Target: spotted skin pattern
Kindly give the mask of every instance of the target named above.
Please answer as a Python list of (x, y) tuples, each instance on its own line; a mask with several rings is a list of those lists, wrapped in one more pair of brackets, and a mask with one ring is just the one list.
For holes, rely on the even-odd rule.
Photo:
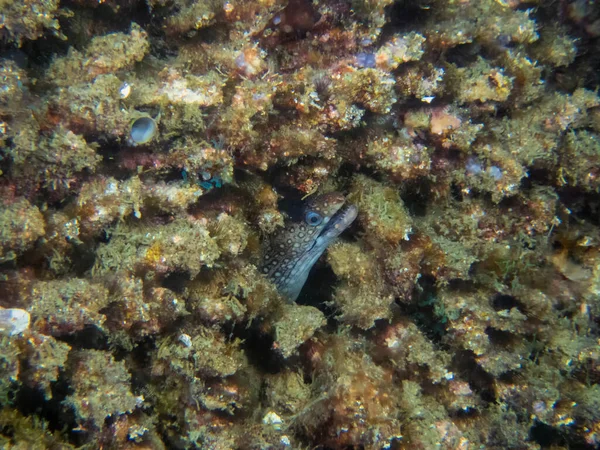
[(301, 222), (287, 222), (283, 229), (275, 231), (267, 244), (260, 271), (276, 285), (280, 293), (291, 302), (296, 300), (308, 276), (310, 270), (328, 246), (353, 222), (357, 215), (357, 209), (355, 205), (345, 204), (345, 197), (339, 192), (333, 192), (313, 197), (304, 206)]

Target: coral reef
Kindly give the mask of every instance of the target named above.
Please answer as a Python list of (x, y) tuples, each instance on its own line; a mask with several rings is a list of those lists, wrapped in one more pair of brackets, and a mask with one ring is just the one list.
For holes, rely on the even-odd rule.
[(148, 0), (23, 0), (0, 0), (0, 413), (0, 447), (10, 449), (457, 449), (595, 449), (600, 447), (600, 30), (600, 3), (586, 0)]
[(143, 397), (134, 397), (130, 390), (130, 375), (127, 371), (123, 362), (115, 361), (111, 354), (97, 350), (84, 350), (70, 353), (67, 371), (71, 387), (75, 391), (64, 400), (73, 406), (77, 420), (89, 423), (92, 426), (101, 426), (107, 417), (133, 411), (139, 405), (143, 404)]

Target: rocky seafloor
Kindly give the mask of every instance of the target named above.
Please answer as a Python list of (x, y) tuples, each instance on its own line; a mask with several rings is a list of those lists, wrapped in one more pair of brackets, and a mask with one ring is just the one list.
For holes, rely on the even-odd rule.
[[(0, 0), (0, 307), (0, 449), (597, 449), (600, 439), (600, 4), (592, 0), (121, 0)], [(316, 263), (297, 302), (288, 302), (259, 270), (266, 243), (305, 199), (337, 190), (358, 208), (358, 217)]]

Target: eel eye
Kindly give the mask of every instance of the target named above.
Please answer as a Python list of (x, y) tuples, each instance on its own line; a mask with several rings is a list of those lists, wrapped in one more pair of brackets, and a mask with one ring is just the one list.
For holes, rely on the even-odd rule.
[(313, 226), (317, 226), (321, 224), (323, 220), (323, 217), (319, 214), (313, 211), (310, 211), (306, 213), (305, 220), (308, 225)]

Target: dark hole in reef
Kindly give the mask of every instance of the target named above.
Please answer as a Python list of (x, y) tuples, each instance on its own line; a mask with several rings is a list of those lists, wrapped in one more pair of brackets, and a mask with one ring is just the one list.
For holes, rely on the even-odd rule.
[(6, 380), (3, 387), (3, 394), (0, 400), (0, 409), (14, 405), (18, 396), (18, 392), (20, 385), (16, 380), (14, 381), (10, 380)]
[(400, 312), (408, 315), (421, 331), (431, 340), (439, 345), (447, 332), (446, 327), (447, 319), (443, 306), (438, 297), (434, 277), (423, 275), (419, 280), (413, 291), (412, 295), (413, 301), (409, 304), (401, 302), (397, 302)]
[(554, 180), (554, 174), (550, 171), (546, 169), (542, 168), (529, 168), (528, 172), (528, 176), (522, 178), (521, 183), (522, 188), (527, 189), (532, 188), (537, 185), (544, 185), (553, 184)]
[(78, 349), (109, 350), (108, 339), (105, 333), (94, 325), (86, 325), (83, 330), (78, 331), (71, 334), (58, 337), (58, 339), (68, 344), (72, 347)]
[(457, 352), (453, 359), (452, 364), (455, 370), (454, 371), (460, 375), (460, 377), (467, 380), (472, 390), (478, 393), (483, 400), (487, 402), (493, 402), (497, 399), (494, 387), (494, 380), (493, 376), (489, 374), (478, 365), (475, 358), (475, 354), (470, 351), (461, 351)]
[(498, 376), (498, 380), (505, 383), (515, 383), (519, 381), (523, 381), (524, 376), (518, 371), (516, 370), (510, 370), (505, 372), (504, 372)]
[[(324, 257), (321, 258), (310, 271), (308, 278), (296, 302), (301, 305), (306, 305), (315, 307), (322, 311), (329, 320), (334, 316), (334, 310), (325, 303), (332, 300), (334, 289), (337, 282), (337, 278), (330, 266), (322, 262)], [(333, 326), (333, 323), (328, 324)]]
[[(462, 168), (466, 165), (464, 156), (464, 153), (457, 149), (451, 149), (439, 149), (435, 151), (433, 157), (441, 159), (446, 159), (452, 164), (454, 168)], [(427, 145), (427, 142), (424, 142), (423, 145)]]
[(401, 197), (405, 205), (412, 216), (424, 217), (427, 212), (427, 206), (430, 202), (431, 186), (431, 182), (424, 178), (420, 178), (405, 184), (401, 193)]
[[(19, 389), (16, 396), (14, 405), (23, 415), (28, 416), (34, 414), (38, 414), (43, 416), (47, 416), (51, 405), (51, 403), (46, 401), (44, 394), (41, 390), (36, 389), (23, 385)], [(53, 419), (55, 425), (57, 419)], [(45, 417), (47, 419), (50, 417)]]
[(88, 175), (85, 171), (78, 174), (81, 178), (68, 185), (69, 186), (59, 183), (54, 187), (40, 187), (39, 192), (39, 196), (45, 199), (47, 207), (51, 209), (62, 209), (67, 204), (74, 203), (83, 183), (89, 181)]
[(302, 199), (302, 192), (286, 187), (280, 187), (276, 190), (284, 196), (278, 201), (278, 207), (279, 211), (287, 215), (292, 222), (299, 222), (303, 220), (303, 212), (306, 201)]
[(28, 56), (18, 47), (17, 48), (16, 43), (12, 42), (5, 41), (0, 44), (0, 55), (2, 55), (1, 60), (8, 60), (17, 65), (21, 69), (25, 70), (28, 68), (29, 62)]
[(600, 383), (600, 373), (596, 368), (592, 359), (590, 358), (580, 364), (580, 366), (573, 370), (570, 376), (575, 379), (587, 386), (591, 386), (596, 385)]
[(586, 220), (596, 225), (600, 225), (600, 195), (597, 193), (590, 193), (577, 188), (568, 187), (556, 190), (560, 199), (571, 212), (576, 219)]
[(468, 66), (476, 62), (481, 54), (481, 45), (474, 43), (469, 43), (458, 45), (447, 51), (445, 55), (446, 61), (455, 65), (460, 68)]
[[(284, 367), (286, 363), (282, 355), (273, 350), (274, 338), (269, 334), (264, 332), (261, 328), (261, 324), (257, 319), (249, 326), (246, 324), (232, 324), (229, 329), (229, 335), (238, 338), (243, 341), (242, 347), (244, 350), (249, 361), (253, 366), (266, 373), (273, 374), (279, 373)], [(224, 332), (228, 331), (226, 326)]]
[(387, 8), (387, 14), (389, 18), (389, 22), (384, 26), (382, 34), (393, 34), (404, 29), (408, 30), (412, 30), (416, 29), (427, 20), (430, 13), (428, 6), (428, 2), (419, 0), (397, 0), (392, 5)]
[[(224, 24), (216, 23), (212, 25), (188, 32), (184, 39), (186, 39), (186, 43), (194, 44), (199, 46), (204, 43), (209, 44), (227, 40), (228, 27)], [(177, 52), (179, 45), (178, 40), (172, 40), (167, 38), (162, 40), (162, 44), (171, 48), (175, 52)], [(164, 23), (160, 23), (156, 28), (156, 33), (164, 33)], [(164, 17), (167, 17), (172, 13), (169, 11), (164, 11)]]
[(534, 425), (530, 428), (529, 439), (537, 443), (544, 448), (548, 448), (556, 446), (565, 447), (571, 450), (597, 450), (597, 447), (586, 443), (582, 437), (573, 432), (570, 428), (564, 427), (558, 429), (539, 421), (535, 421)]
[(12, 165), (13, 167), (12, 158), (7, 157), (13, 147), (13, 142), (12, 138), (7, 138), (4, 144), (3, 148), (0, 148), (0, 168), (3, 174), (8, 174), (11, 170)]
[(558, 251), (563, 249), (564, 247), (563, 243), (560, 240), (556, 239), (551, 242), (551, 247), (553, 251)]
[(515, 307), (522, 311), (524, 310), (522, 303), (512, 296), (501, 294), (497, 294), (492, 300), (492, 307), (497, 311), (509, 310)]
[(85, 275), (94, 265), (96, 257), (95, 248), (88, 245), (80, 244), (73, 244), (73, 252), (71, 258), (72, 262), (71, 263), (74, 273), (77, 277), (81, 277)]
[(74, 42), (78, 49), (84, 46), (90, 32), (87, 24), (94, 25), (102, 28), (94, 34), (103, 35), (116, 32), (128, 33), (131, 27), (131, 23), (134, 22), (146, 29), (151, 19), (151, 11), (145, 1), (131, 0), (120, 1), (114, 3), (118, 4), (118, 10), (103, 2), (97, 2), (95, 8), (82, 7), (79, 1), (63, 0), (60, 6), (67, 8), (75, 13), (75, 17), (80, 19), (78, 21), (69, 16), (58, 18), (60, 23), (60, 29), (67, 37), (66, 42)]
[(117, 348), (113, 353), (117, 361), (123, 360), (127, 358), (127, 366), (132, 378), (131, 377), (132, 392), (135, 394), (141, 394), (151, 381), (152, 363), (152, 356), (156, 347), (154, 337), (148, 337), (140, 342), (137, 342), (133, 351), (128, 351), (123, 348)]
[(180, 169), (174, 169), (165, 172), (160, 179), (166, 183), (175, 182), (180, 182), (189, 178), (191, 182), (193, 177), (195, 177), (195, 174), (189, 174), (185, 171)]
[[(67, 41), (51, 35), (46, 35), (38, 39), (33, 40), (25, 39), (20, 48), (14, 48), (11, 53), (6, 53), (22, 67), (26, 68), (28, 73), (32, 75), (31, 78), (39, 78), (39, 71), (44, 70), (56, 56), (62, 56), (66, 54), (71, 44)], [(1, 46), (0, 50), (3, 55), (6, 50), (10, 50), (10, 47)], [(33, 86), (32, 91), (37, 91)]]
[(161, 284), (161, 287), (166, 288), (178, 294), (182, 294), (185, 287), (190, 280), (190, 277), (188, 273), (183, 271), (174, 271), (176, 272), (169, 273), (164, 279)]
[(450, 194), (453, 200), (457, 201), (458, 202), (462, 202), (464, 199), (463, 195), (462, 190), (457, 184), (453, 182), (450, 186)]
[(106, 243), (110, 242), (112, 236), (108, 231), (107, 229), (103, 229), (100, 233), (98, 240), (99, 243)]
[(479, 411), (475, 408), (469, 407), (465, 408), (467, 409), (450, 410), (448, 414), (449, 414), (449, 417), (459, 420), (464, 419), (468, 419), (477, 417), (479, 415)]
[(503, 347), (512, 346), (516, 341), (516, 337), (511, 333), (507, 331), (501, 330), (491, 327), (487, 327), (485, 331), (489, 338), (491, 343)]
[(546, 447), (553, 445), (564, 445), (566, 441), (561, 433), (556, 429), (544, 423), (536, 421), (530, 429), (529, 439), (536, 441), (540, 445)]
[[(49, 431), (59, 431), (70, 430), (77, 427), (75, 416), (73, 409), (65, 406), (64, 400), (72, 391), (62, 371), (60, 372), (58, 380), (51, 384), (52, 399), (46, 399), (42, 391), (21, 385), (17, 393), (14, 406), (19, 412), (25, 416), (35, 416), (40, 418), (47, 422)], [(87, 436), (87, 432), (83, 431), (79, 433), (70, 432), (68, 437), (70, 442), (75, 445), (83, 445)], [(11, 430), (2, 430), (2, 435), (6, 432)]]
[(322, 306), (323, 302), (331, 299), (336, 281), (336, 277), (331, 268), (320, 260), (315, 265), (311, 270), (308, 278), (296, 302), (297, 303), (303, 305), (310, 305), (318, 308)]
[[(343, 133), (347, 134), (353, 131), (355, 136), (361, 134), (360, 132), (364, 133), (365, 129), (365, 125), (369, 129), (380, 129), (395, 133), (400, 128), (402, 128), (402, 123), (400, 119), (400, 112), (394, 109), (390, 112), (386, 114), (377, 114), (367, 110), (365, 105), (356, 103), (361, 109), (366, 110), (361, 119), (361, 121), (364, 125), (346, 131), (338, 132), (339, 134)], [(407, 100), (406, 103), (403, 103), (403, 107), (410, 108), (408, 104), (411, 100)], [(359, 134), (355, 132), (360, 131)]]
[(522, 204), (522, 200), (516, 197), (512, 196), (513, 197), (506, 197), (500, 200), (498, 204), (498, 208), (502, 211), (509, 210), (507, 209), (514, 208), (519, 208)]
[(121, 181), (130, 178), (135, 170), (138, 164), (131, 163), (130, 167), (125, 167), (127, 163), (125, 159), (133, 161), (136, 154), (144, 151), (136, 148), (129, 148), (123, 145), (119, 145), (114, 140), (100, 142), (100, 146), (96, 151), (96, 153), (103, 158), (101, 168), (101, 173), (104, 175), (109, 176)]

